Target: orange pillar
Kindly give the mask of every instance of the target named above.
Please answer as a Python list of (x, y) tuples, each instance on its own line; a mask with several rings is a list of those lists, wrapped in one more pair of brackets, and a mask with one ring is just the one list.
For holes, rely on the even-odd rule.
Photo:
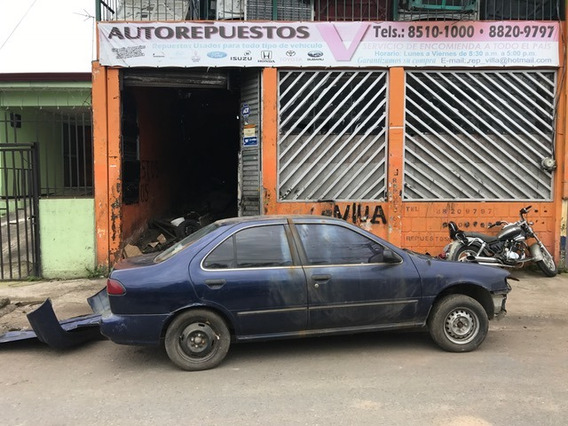
[(93, 134), (94, 186), (97, 265), (101, 267), (111, 267), (116, 260), (120, 247), (120, 213), (121, 207), (120, 164), (120, 99), (119, 70), (115, 69), (102, 67), (98, 62), (93, 62), (92, 93), (93, 117)]
[(388, 238), (391, 243), (400, 246), (402, 245), (402, 218), (403, 214), (402, 197), (403, 171), (404, 138), (405, 86), (405, 74), (403, 68), (391, 68), (389, 71), (389, 85), (388, 114), (389, 118), (388, 131), (388, 201), (389, 205), (388, 228)]
[(262, 103), (263, 107), (262, 114), (262, 195), (262, 202), (263, 208), (260, 214), (275, 213), (277, 208), (277, 152), (278, 130), (278, 71), (274, 68), (264, 68), (262, 75)]
[[(557, 168), (556, 178), (559, 182), (556, 187), (555, 198), (557, 202), (556, 214), (557, 220), (554, 235), (558, 238), (558, 242), (555, 241), (555, 249), (560, 246), (560, 256), (555, 258), (562, 268), (568, 267), (566, 257), (567, 253), (566, 240), (568, 236), (567, 224), (568, 220), (568, 151), (567, 147), (568, 141), (568, 86), (567, 82), (568, 74), (568, 56), (567, 43), (565, 37), (561, 37), (559, 45), (560, 53), (561, 67), (558, 74), (558, 81), (560, 82), (559, 93), (559, 98), (557, 114), (557, 130), (556, 145), (557, 149), (556, 154)], [(564, 22), (564, 35), (568, 30), (568, 20)]]

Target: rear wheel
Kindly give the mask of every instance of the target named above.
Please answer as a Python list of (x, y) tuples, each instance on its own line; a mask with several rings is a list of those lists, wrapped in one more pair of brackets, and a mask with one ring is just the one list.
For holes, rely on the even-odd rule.
[(543, 260), (537, 262), (537, 264), (544, 274), (549, 277), (554, 277), (558, 272), (553, 258), (546, 248), (542, 247), (541, 246), (542, 250)]
[(450, 260), (464, 262), (469, 262), (472, 260), (468, 260), (468, 257), (473, 257), (477, 256), (479, 252), (481, 247), (475, 244), (467, 246), (462, 246), (456, 250), (450, 256)]
[(206, 310), (199, 309), (184, 312), (175, 318), (168, 328), (165, 337), (165, 349), (170, 359), (179, 367), (185, 370), (192, 371), (204, 370), (213, 368), (220, 364), (227, 354), (230, 344), (230, 333), (223, 319), (216, 314)]
[(442, 349), (452, 352), (468, 352), (476, 349), (484, 340), (488, 331), (488, 316), (481, 304), (474, 299), (468, 296), (460, 294), (455, 294), (447, 296), (439, 301), (432, 309), (428, 322), (428, 326), (431, 337)]

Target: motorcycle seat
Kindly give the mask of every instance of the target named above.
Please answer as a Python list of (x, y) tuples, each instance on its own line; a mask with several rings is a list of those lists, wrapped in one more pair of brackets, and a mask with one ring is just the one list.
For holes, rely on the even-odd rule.
[(489, 244), (492, 243), (499, 241), (497, 237), (484, 234), (475, 232), (465, 232), (466, 237), (478, 238)]

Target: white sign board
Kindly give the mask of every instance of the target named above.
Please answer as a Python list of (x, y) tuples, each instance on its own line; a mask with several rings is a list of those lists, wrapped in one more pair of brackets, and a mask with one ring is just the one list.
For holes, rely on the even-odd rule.
[(98, 23), (99, 35), (100, 63), (105, 66), (140, 67), (322, 67), (559, 67), (559, 23), (547, 21), (520, 21), (484, 22), (478, 21), (426, 22), (308, 22), (197, 22)]

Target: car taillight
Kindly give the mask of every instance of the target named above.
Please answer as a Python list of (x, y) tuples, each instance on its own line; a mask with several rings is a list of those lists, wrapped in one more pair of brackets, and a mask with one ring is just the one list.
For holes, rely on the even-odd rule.
[(107, 281), (107, 293), (110, 295), (123, 295), (127, 292), (126, 291), (123, 285), (117, 280), (109, 278)]

